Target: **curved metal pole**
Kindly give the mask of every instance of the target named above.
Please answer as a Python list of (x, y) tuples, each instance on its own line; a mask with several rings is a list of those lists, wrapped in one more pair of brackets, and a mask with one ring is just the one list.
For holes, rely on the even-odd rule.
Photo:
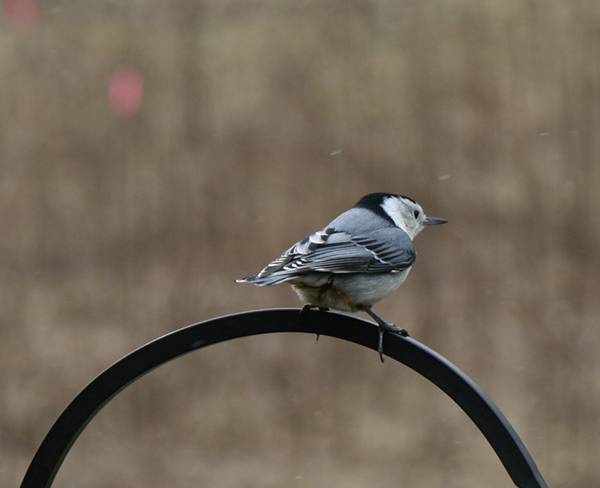
[[(329, 312), (309, 311), (300, 321), (298, 309), (274, 309), (230, 315), (206, 321), (177, 330), (153, 341), (130, 353), (109, 367), (80, 392), (59, 417), (46, 436), (33, 459), (20, 488), (47, 488), (51, 486), (64, 459), (79, 435), (96, 414), (116, 395), (134, 381), (165, 363), (202, 347), (237, 338), (267, 333), (288, 332), (300, 332), (324, 335), (340, 338), (377, 350), (379, 334), (373, 323), (352, 316)], [(526, 448), (502, 413), (479, 387), (455, 366), (438, 354), (414, 340), (387, 332), (384, 341), (384, 352), (422, 375), (436, 385), (455, 401), (475, 423), (494, 449), (518, 488), (548, 488)]]

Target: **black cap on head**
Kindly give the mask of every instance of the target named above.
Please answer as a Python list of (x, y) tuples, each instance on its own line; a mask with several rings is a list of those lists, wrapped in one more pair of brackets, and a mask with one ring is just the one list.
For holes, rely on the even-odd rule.
[(387, 197), (396, 196), (395, 195), (388, 193), (379, 192), (375, 193), (372, 193), (364, 196), (356, 203), (355, 207), (372, 208), (370, 207), (382, 205), (383, 199)]
[(375, 206), (380, 206), (385, 198), (390, 197), (400, 197), (408, 200), (414, 203), (416, 203), (414, 200), (408, 197), (401, 195), (382, 192), (375, 192), (377, 193), (372, 193), (365, 196), (360, 199), (354, 207), (372, 208)]
[(369, 194), (361, 198), (354, 207), (357, 208), (365, 208), (384, 218), (389, 221), (395, 225), (393, 220), (383, 209), (381, 205), (386, 198), (393, 197), (398, 197), (405, 198), (409, 200), (415, 202), (411, 199), (400, 195), (382, 192), (378, 192)]

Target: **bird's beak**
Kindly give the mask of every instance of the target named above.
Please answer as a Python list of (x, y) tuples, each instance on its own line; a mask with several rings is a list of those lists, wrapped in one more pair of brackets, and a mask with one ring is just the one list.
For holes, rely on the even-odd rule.
[(448, 220), (440, 218), (428, 217), (424, 220), (423, 224), (426, 225), (438, 225), (443, 224), (448, 222)]

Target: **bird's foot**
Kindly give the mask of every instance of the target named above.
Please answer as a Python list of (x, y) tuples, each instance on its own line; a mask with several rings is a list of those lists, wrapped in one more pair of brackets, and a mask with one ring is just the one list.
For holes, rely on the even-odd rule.
[(300, 312), (300, 316), (307, 314), (310, 310), (325, 311), (329, 311), (329, 308), (316, 306), (316, 305), (309, 304), (305, 304), (302, 308)]
[[(321, 307), (310, 304), (305, 304), (301, 310), (299, 315), (301, 325), (304, 321), (306, 316), (311, 310), (324, 311), (329, 311), (329, 308)], [(315, 344), (319, 344), (318, 343), (320, 336), (321, 335), (317, 334)]]
[(383, 349), (383, 340), (385, 332), (391, 332), (396, 333), (404, 337), (409, 337), (409, 333), (404, 329), (399, 327), (394, 324), (389, 323), (381, 318), (371, 309), (367, 309), (366, 312), (377, 322), (379, 329), (379, 339), (378, 350), (382, 364), (384, 362)]

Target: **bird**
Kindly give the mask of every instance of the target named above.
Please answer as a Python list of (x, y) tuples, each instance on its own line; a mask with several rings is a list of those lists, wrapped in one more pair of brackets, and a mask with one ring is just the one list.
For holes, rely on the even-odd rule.
[(302, 312), (314, 309), (356, 313), (362, 311), (371, 316), (379, 326), (379, 341), (378, 352), (383, 363), (383, 339), (385, 332), (389, 331), (405, 336), (409, 335), (406, 330), (384, 320), (373, 311), (373, 306), (396, 290), (405, 280), (418, 256), (412, 241), (425, 227), (447, 223), (446, 219), (427, 217), (418, 203), (410, 197), (391, 193), (377, 192), (362, 197), (353, 207), (339, 215), (326, 227), (299, 241), (259, 272), (235, 281), (262, 286), (289, 283), (305, 305)]

